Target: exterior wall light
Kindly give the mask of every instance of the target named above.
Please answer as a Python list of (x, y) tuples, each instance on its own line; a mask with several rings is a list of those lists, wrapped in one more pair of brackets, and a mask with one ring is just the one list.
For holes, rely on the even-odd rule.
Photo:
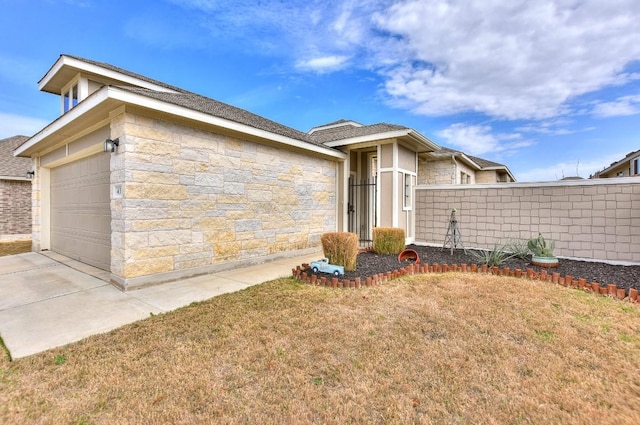
[(119, 140), (118, 138), (114, 139), (116, 140), (106, 139), (104, 143), (104, 149), (103, 147), (104, 152), (114, 152), (116, 151), (116, 147), (119, 146)]
[(25, 175), (26, 178), (30, 180), (34, 179), (35, 175), (35, 171), (27, 171)]

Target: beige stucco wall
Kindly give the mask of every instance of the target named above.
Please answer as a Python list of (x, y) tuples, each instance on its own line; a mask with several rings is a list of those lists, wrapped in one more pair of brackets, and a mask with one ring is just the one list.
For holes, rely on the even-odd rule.
[(171, 277), (223, 263), (264, 258), (280, 253), (319, 247), (321, 233), (336, 230), (336, 162), (273, 147), (198, 130), (185, 126), (126, 112), (114, 117), (111, 128), (112, 136), (121, 139), (118, 153), (112, 155), (112, 279), (125, 288), (145, 283), (144, 276), (157, 275)]
[(468, 247), (491, 248), (497, 243), (505, 242), (510, 238), (527, 239), (541, 232), (547, 238), (556, 242), (556, 255), (560, 256), (615, 261), (640, 262), (640, 180), (632, 178), (543, 183), (505, 183), (489, 185), (479, 185), (473, 188), (449, 186), (444, 187), (422, 186), (416, 188), (416, 242), (443, 244), (451, 209), (456, 208), (464, 245)]
[(398, 147), (398, 165), (399, 169), (406, 171), (412, 172), (416, 173), (416, 153), (413, 151), (406, 148), (399, 144)]

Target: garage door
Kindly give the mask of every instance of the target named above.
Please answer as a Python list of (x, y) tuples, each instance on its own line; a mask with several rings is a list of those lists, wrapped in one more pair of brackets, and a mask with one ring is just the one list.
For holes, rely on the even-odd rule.
[(58, 253), (105, 270), (110, 270), (111, 224), (110, 203), (110, 155), (102, 153), (51, 169), (50, 191), (51, 201), (51, 249)]

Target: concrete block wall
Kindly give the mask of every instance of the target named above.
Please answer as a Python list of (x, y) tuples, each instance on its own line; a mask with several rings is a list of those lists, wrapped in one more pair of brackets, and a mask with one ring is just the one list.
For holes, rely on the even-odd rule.
[(185, 126), (126, 112), (112, 119), (112, 137), (120, 137), (118, 153), (112, 155), (112, 275), (117, 283), (125, 287), (138, 278), (150, 275), (177, 273), (224, 263), (262, 258), (303, 249), (320, 247), (321, 233), (336, 230), (336, 162), (304, 154), (198, 130)]
[(15, 239), (30, 238), (32, 228), (31, 224), (32, 220), (31, 203), (31, 181), (13, 180), (8, 180), (0, 179), (0, 239)]
[(559, 256), (623, 262), (640, 262), (640, 179), (629, 178), (539, 183), (506, 183), (460, 187), (452, 186), (416, 186), (416, 243), (440, 244), (444, 242), (451, 210), (455, 208), (465, 247), (491, 248), (497, 243), (504, 243), (510, 238), (528, 239), (541, 232), (547, 239), (556, 241), (555, 254)]

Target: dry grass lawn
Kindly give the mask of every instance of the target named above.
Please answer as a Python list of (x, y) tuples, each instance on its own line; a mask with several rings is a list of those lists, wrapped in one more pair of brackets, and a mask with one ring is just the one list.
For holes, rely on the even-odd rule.
[(374, 288), (339, 290), (304, 285), (291, 279), (278, 280), (155, 317), (58, 349), (17, 361), (0, 360), (0, 423), (87, 424), (139, 423), (380, 424), (434, 423), (461, 424), (577, 423), (640, 424), (640, 309), (636, 306), (544, 282), (469, 274), (409, 276)]
[(21, 240), (19, 241), (0, 241), (0, 256), (12, 255), (17, 254), (29, 252), (31, 251), (32, 240)]

